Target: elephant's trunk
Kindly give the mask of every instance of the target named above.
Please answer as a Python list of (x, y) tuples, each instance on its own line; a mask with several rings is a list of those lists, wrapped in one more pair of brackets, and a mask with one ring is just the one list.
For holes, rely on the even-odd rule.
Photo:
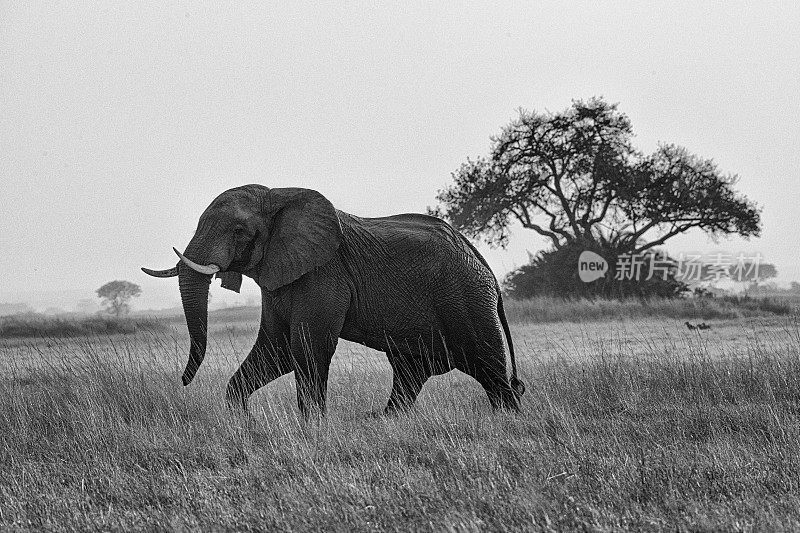
[(197, 272), (182, 262), (178, 264), (179, 286), (184, 313), (190, 338), (190, 349), (188, 361), (182, 377), (184, 386), (188, 385), (193, 379), (204, 358), (207, 344), (208, 298), (211, 275), (207, 275)]

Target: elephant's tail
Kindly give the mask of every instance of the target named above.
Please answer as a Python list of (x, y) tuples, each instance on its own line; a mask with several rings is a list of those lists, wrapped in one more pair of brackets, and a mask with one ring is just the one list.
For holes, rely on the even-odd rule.
[(514, 348), (509, 326), (507, 320), (504, 310), (503, 299), (498, 284), (497, 288), (498, 294), (498, 298), (497, 309), (500, 321), (504, 331), (510, 354), (512, 373), (510, 384), (515, 393), (519, 396), (523, 395), (525, 391), (525, 385), (523, 381), (518, 378)]
[(512, 338), (504, 309), (503, 300), (500, 286), (491, 269), (488, 263), (472, 243), (462, 234), (458, 231), (454, 230), (464, 243), (468, 246), (483, 265), (488, 269), (495, 281), (495, 288), (498, 297), (497, 310), (509, 349), (511, 362), (512, 374), (510, 384), (517, 396), (522, 396), (526, 389), (524, 382), (518, 378), (516, 361)]

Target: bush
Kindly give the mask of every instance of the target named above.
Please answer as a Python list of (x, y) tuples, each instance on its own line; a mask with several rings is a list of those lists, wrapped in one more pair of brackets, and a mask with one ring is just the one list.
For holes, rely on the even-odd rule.
[(778, 316), (791, 315), (794, 311), (794, 307), (788, 303), (767, 299), (726, 297), (718, 298), (660, 298), (642, 299), (638, 298), (616, 299), (567, 299), (552, 297), (537, 297), (522, 300), (508, 299), (504, 305), (506, 314), (510, 322), (524, 323), (608, 321), (613, 320), (633, 320), (651, 317), (660, 317), (679, 320), (720, 320), (762, 316)]
[(794, 309), (790, 302), (776, 298), (756, 298), (748, 296), (724, 296), (719, 299), (727, 303), (744, 310), (756, 312), (763, 312), (778, 315), (787, 315), (792, 313)]
[[(662, 273), (647, 279), (653, 259), (653, 255), (643, 256), (640, 276), (636, 279), (615, 280), (615, 269), (618, 257), (631, 252), (629, 247), (613, 241), (575, 241), (570, 242), (559, 248), (540, 252), (532, 256), (529, 263), (508, 274), (504, 281), (505, 290), (511, 297), (519, 299), (544, 296), (592, 298), (597, 297), (613, 298), (638, 297), (653, 297), (672, 298), (680, 296), (688, 289), (685, 284), (675, 279), (675, 268), (671, 267), (665, 280)], [(578, 267), (580, 255), (585, 251), (591, 251), (603, 257), (607, 263), (609, 269), (605, 276), (588, 283), (580, 280)]]
[(0, 338), (63, 337), (70, 337), (97, 334), (130, 334), (139, 331), (163, 331), (167, 329), (166, 325), (156, 321), (150, 320), (120, 319), (109, 317), (96, 316), (81, 318), (50, 317), (34, 313), (0, 317)]

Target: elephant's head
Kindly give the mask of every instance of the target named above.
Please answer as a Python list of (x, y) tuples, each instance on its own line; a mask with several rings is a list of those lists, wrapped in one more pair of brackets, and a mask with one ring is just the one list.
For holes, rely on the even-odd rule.
[(182, 378), (185, 386), (191, 382), (205, 355), (207, 335), (208, 295), (211, 278), (215, 274), (222, 279), (222, 286), (238, 292), (243, 274), (253, 277), (263, 289), (272, 291), (292, 282), (306, 273), (330, 260), (341, 242), (342, 230), (335, 208), (325, 197), (313, 190), (297, 188), (269, 188), (258, 185), (247, 185), (225, 191), (214, 200), (201, 216), (194, 236), (182, 254), (176, 250), (181, 260), (175, 268), (162, 271), (143, 269), (146, 273), (159, 277), (178, 276), (181, 297), (186, 321), (191, 341), (189, 359)]

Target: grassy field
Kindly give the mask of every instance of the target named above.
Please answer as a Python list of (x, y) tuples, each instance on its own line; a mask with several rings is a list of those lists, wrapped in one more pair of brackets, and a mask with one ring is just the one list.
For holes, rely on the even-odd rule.
[(254, 340), (256, 325), (250, 314), (211, 317), (211, 348), (196, 381), (185, 389), (178, 383), (188, 345), (183, 328), (65, 338), (0, 339), (0, 528), (25, 530), (229, 530), (350, 531), (645, 530), (730, 531), (800, 530), (800, 320), (795, 316), (697, 315), (712, 325), (711, 331), (689, 331), (683, 324), (686, 315), (627, 318), (585, 310), (594, 320), (536, 321), (516, 309), (512, 326), (522, 374), (528, 386), (521, 414), (492, 413), (482, 389), (457, 371), (428, 381), (413, 413), (393, 418), (374, 415), (384, 407), (392, 379), (384, 355), (343, 341), (333, 362), (327, 418), (303, 422), (296, 410), (292, 375), (274, 382), (253, 396), (251, 419), (227, 411), (222, 400), (225, 383)]

